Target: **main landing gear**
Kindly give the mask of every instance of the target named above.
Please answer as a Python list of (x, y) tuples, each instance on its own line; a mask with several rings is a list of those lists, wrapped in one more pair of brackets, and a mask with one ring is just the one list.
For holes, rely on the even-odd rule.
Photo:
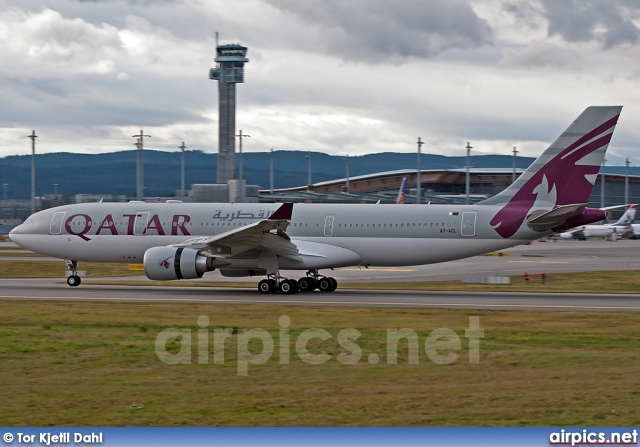
[(317, 289), (322, 292), (334, 292), (337, 288), (338, 284), (334, 277), (330, 277), (320, 276), (317, 270), (307, 272), (307, 276), (303, 277), (298, 280), (289, 279), (281, 277), (279, 273), (268, 275), (268, 278), (260, 281), (258, 285), (259, 292), (263, 294), (270, 294), (278, 292), (285, 294), (294, 294), (298, 292), (311, 292)]
[(76, 287), (80, 285), (81, 283), (81, 279), (79, 275), (77, 273), (77, 268), (78, 264), (77, 261), (69, 260), (66, 261), (67, 267), (71, 272), (72, 274), (67, 277), (67, 284), (72, 287)]

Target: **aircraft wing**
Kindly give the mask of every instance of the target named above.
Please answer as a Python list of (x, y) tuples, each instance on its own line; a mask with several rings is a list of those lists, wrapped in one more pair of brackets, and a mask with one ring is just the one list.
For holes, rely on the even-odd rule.
[(265, 250), (282, 257), (301, 261), (297, 246), (292, 242), (285, 231), (290, 223), (293, 207), (293, 203), (284, 203), (267, 219), (213, 236), (191, 238), (172, 246), (179, 247), (187, 247), (200, 249), (202, 254), (218, 257), (232, 257), (251, 250)]

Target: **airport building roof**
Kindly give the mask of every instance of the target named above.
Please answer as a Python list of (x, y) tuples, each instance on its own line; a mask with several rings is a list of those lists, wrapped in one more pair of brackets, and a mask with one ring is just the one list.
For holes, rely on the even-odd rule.
[[(404, 169), (343, 178), (296, 187), (260, 191), (260, 202), (288, 201), (297, 202), (360, 203), (394, 203), (403, 179), (407, 176), (407, 186), (406, 203), (415, 203), (417, 196), (417, 170)], [(421, 195), (421, 203), (466, 203), (466, 169), (462, 168), (448, 169), (420, 170)], [(470, 202), (474, 203), (499, 193), (512, 183), (513, 175), (513, 168), (470, 168)], [(607, 206), (611, 205), (624, 204), (624, 191), (625, 175), (605, 173), (605, 202)], [(640, 176), (629, 175), (629, 202), (634, 203), (640, 202)], [(591, 197), (590, 206), (600, 207), (601, 202), (600, 175), (598, 177)], [(525, 170), (516, 168), (516, 177)]]

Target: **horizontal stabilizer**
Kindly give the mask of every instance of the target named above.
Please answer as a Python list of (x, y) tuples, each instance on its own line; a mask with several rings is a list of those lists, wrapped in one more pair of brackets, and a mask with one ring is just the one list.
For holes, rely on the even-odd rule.
[(527, 217), (527, 226), (534, 231), (546, 231), (559, 226), (565, 223), (569, 219), (580, 215), (586, 207), (586, 204), (574, 204), (561, 206), (549, 211), (536, 211)]

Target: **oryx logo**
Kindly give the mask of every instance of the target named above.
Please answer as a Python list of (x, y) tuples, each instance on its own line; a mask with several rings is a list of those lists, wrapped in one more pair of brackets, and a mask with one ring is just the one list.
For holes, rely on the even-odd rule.
[(574, 204), (587, 203), (600, 168), (601, 158), (597, 157), (589, 157), (592, 153), (608, 145), (612, 136), (612, 128), (616, 125), (619, 115), (612, 118), (590, 131), (563, 149), (550, 160), (539, 167), (537, 171), (530, 173), (526, 183), (515, 192), (509, 201), (493, 218), (490, 223), (498, 234), (505, 238), (513, 236), (520, 227), (537, 201), (544, 201), (558, 206)]
[(175, 256), (171, 256), (169, 257), (168, 257), (161, 262), (160, 261), (160, 266), (164, 267), (165, 269), (169, 269), (171, 265), (170, 260)]

